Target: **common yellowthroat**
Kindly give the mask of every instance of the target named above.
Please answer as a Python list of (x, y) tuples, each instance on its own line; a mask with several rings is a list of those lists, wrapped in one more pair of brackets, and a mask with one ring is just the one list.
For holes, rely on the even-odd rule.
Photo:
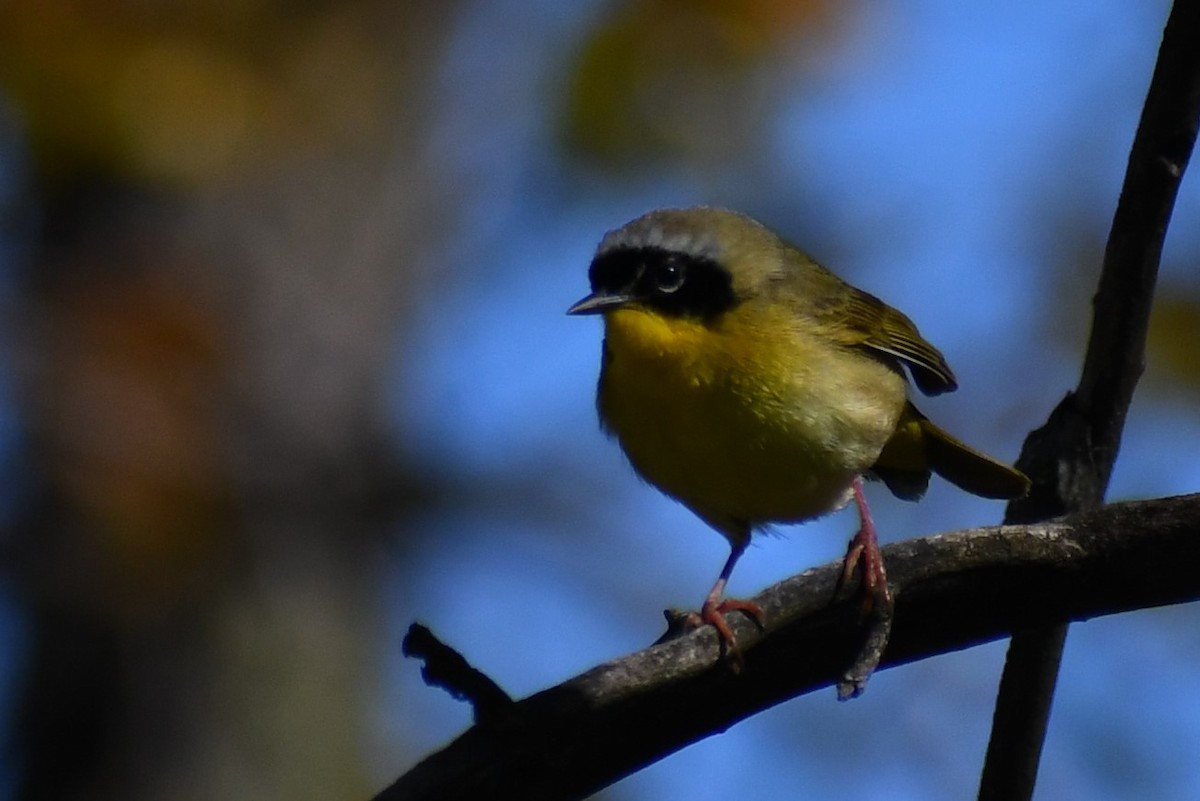
[(734, 648), (734, 638), (722, 614), (738, 609), (762, 621), (762, 612), (753, 602), (723, 599), (726, 584), (753, 531), (768, 524), (804, 522), (857, 502), (861, 524), (847, 551), (843, 579), (862, 567), (864, 600), (890, 602), (885, 570), (862, 487), (862, 477), (879, 479), (900, 499), (919, 500), (933, 471), (968, 492), (996, 500), (1023, 496), (1030, 484), (1024, 474), (963, 444), (928, 420), (907, 398), (906, 368), (917, 388), (929, 396), (956, 389), (956, 381), (942, 354), (922, 337), (910, 319), (877, 298), (850, 285), (752, 219), (722, 208), (697, 207), (653, 211), (605, 234), (588, 269), (592, 293), (569, 308), (568, 315), (603, 314), (605, 332), (596, 402), (603, 429), (615, 436), (639, 476), (676, 499), (728, 539), (732, 550), (700, 611), (700, 620), (714, 625), (727, 648)]

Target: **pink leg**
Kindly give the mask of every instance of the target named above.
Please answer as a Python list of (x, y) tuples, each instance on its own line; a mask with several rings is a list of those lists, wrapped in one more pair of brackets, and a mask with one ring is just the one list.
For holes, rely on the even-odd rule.
[(759, 605), (751, 601), (722, 598), (727, 582), (735, 564), (745, 549), (747, 539), (733, 545), (731, 553), (712, 588), (701, 607), (696, 624), (710, 623), (716, 629), (724, 648), (736, 654), (736, 644), (734, 635), (724, 618), (724, 614), (731, 611), (739, 611), (750, 617), (761, 626), (765, 623), (765, 614)]
[(875, 526), (864, 496), (861, 477), (855, 477), (852, 487), (860, 518), (860, 528), (850, 542), (844, 563), (839, 585), (844, 585), (852, 576), (856, 568), (861, 564), (864, 612), (870, 612), (877, 600), (889, 607), (892, 602), (881, 552), (878, 544)]

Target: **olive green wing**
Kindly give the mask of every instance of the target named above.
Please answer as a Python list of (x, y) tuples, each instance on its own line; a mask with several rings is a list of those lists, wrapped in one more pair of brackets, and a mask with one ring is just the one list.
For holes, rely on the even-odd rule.
[(798, 313), (811, 319), (834, 340), (848, 347), (860, 347), (899, 359), (908, 367), (917, 386), (924, 394), (933, 395), (955, 390), (957, 382), (943, 355), (921, 336), (914, 323), (905, 315), (874, 296), (845, 282), (799, 249), (791, 248), (788, 253), (788, 268), (780, 274), (787, 277), (779, 285), (780, 290), (789, 294)]
[(943, 355), (921, 336), (914, 323), (905, 315), (868, 293), (856, 289), (848, 296), (844, 311), (846, 324), (849, 330), (860, 337), (855, 344), (897, 357), (907, 365), (918, 388), (927, 396), (955, 390), (957, 382)]

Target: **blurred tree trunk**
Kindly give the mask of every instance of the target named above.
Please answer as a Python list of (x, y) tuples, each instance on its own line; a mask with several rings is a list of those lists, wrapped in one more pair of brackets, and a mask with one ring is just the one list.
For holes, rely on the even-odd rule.
[(24, 119), (38, 179), (27, 193), (41, 228), (21, 277), (12, 332), (29, 494), (7, 546), (29, 650), (12, 744), (19, 761), (18, 798), (94, 799), (366, 796), (372, 783), (364, 771), (373, 650), (386, 635), (379, 628), (376, 556), (424, 491), (389, 445), (396, 434), (382, 404), (398, 334), (422, 289), (421, 256), (448, 228), (449, 191), (423, 160), (427, 87), (457, 4), (375, 4), (218, 4), (153, 11), (143, 4), (75, 4), (7, 4), (0, 11), (0, 84)]

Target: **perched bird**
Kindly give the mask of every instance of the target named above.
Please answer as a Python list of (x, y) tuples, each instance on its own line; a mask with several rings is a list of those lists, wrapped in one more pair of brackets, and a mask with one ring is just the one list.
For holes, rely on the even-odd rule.
[(726, 582), (754, 530), (770, 524), (808, 521), (856, 501), (862, 522), (845, 556), (843, 579), (861, 567), (865, 603), (891, 602), (875, 531), (862, 490), (862, 476), (881, 480), (895, 496), (911, 501), (922, 497), (932, 471), (970, 493), (995, 500), (1022, 496), (1030, 484), (1024, 474), (967, 446), (932, 423), (908, 400), (906, 369), (921, 392), (932, 395), (956, 389), (956, 381), (942, 354), (922, 337), (910, 319), (877, 298), (850, 285), (752, 219), (722, 208), (697, 207), (652, 211), (604, 235), (589, 268), (591, 293), (568, 309), (568, 315), (602, 314), (605, 332), (596, 402), (603, 429), (616, 437), (638, 475), (678, 501), (727, 538), (732, 550), (700, 609), (699, 620), (715, 626), (726, 648), (734, 649), (734, 639), (723, 613), (739, 609), (762, 622), (762, 610), (753, 602), (723, 599)]

